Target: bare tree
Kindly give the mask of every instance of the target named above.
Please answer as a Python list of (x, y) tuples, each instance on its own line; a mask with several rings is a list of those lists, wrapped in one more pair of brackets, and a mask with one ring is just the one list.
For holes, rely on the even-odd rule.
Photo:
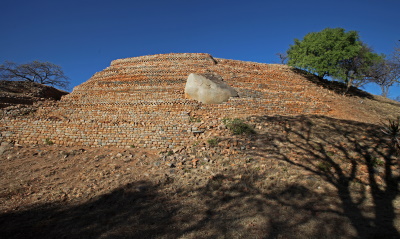
[(386, 58), (386, 57), (381, 60), (375, 62), (373, 66), (368, 73), (369, 81), (375, 83), (380, 87), (382, 92), (381, 95), (387, 97), (389, 92), (389, 88), (396, 84), (400, 84), (400, 48), (398, 44), (394, 49), (393, 53), (391, 54), (390, 58)]
[[(400, 44), (398, 43), (396, 43), (396, 46), (392, 55), (393, 61), (394, 61), (400, 64)], [(400, 40), (399, 41), (400, 43)]]
[(5, 80), (22, 80), (59, 87), (64, 89), (68, 89), (69, 83), (69, 78), (65, 76), (65, 75), (60, 66), (54, 64), (49, 62), (45, 62), (35, 61), (29, 63), (23, 64), (17, 64), (13, 62), (6, 61), (4, 64), (0, 65), (0, 79)]
[(288, 56), (287, 53), (277, 53), (275, 54), (279, 57), (280, 61), (280, 64), (287, 64), (288, 60)]
[(381, 89), (382, 93), (381, 94), (382, 96), (387, 97), (389, 92), (389, 88), (393, 86), (394, 85), (399, 83), (400, 75), (400, 65), (392, 60), (386, 60), (386, 59), (382, 61), (375, 64), (372, 68), (370, 72), (370, 81), (377, 84)]

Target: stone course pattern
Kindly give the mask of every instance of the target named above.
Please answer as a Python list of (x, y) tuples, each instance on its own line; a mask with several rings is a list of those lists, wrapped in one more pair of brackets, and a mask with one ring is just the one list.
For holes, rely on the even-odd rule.
[[(257, 115), (288, 115), (311, 114), (330, 115), (331, 110), (318, 92), (325, 90), (295, 72), (290, 66), (275, 64), (267, 64), (215, 58), (208, 54), (200, 53), (178, 53), (176, 54), (161, 54), (114, 60), (109, 67), (100, 72), (95, 73), (87, 82), (75, 87), (72, 93), (63, 97), (61, 101), (41, 106), (34, 116), (13, 118), (5, 117), (0, 120), (1, 141), (14, 141), (21, 144), (42, 144), (49, 141), (61, 145), (77, 145), (98, 147), (107, 146), (129, 147), (130, 146), (159, 149), (172, 148), (185, 145), (196, 140), (198, 129), (192, 118), (202, 119), (208, 129), (215, 126), (223, 117), (240, 118)], [(237, 90), (240, 97), (231, 99), (221, 104), (205, 104), (185, 98), (184, 91), (187, 78), (190, 73), (203, 74), (213, 73), (222, 76), (224, 82)]]

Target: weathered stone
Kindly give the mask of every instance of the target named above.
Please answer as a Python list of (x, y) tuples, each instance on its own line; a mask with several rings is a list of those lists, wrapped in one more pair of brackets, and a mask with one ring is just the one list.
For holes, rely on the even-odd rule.
[(236, 90), (225, 83), (220, 76), (213, 74), (197, 74), (191, 73), (188, 78), (186, 83), (185, 90), (185, 95), (187, 98), (196, 100), (206, 104), (218, 104), (222, 103), (226, 101), (231, 97), (237, 97), (238, 95)]
[(10, 144), (6, 142), (2, 142), (0, 146), (0, 155), (3, 155), (4, 153), (5, 152), (12, 147), (11, 146)]
[[(72, 93), (64, 96), (58, 102), (44, 101), (35, 113), (14, 117), (6, 112), (3, 116), (0, 109), (0, 141), (14, 142), (17, 144), (34, 146), (45, 143), (46, 139), (63, 146), (77, 146), (139, 148), (173, 150), (179, 147), (190, 145), (199, 140), (218, 136), (212, 131), (225, 128), (221, 123), (221, 118), (243, 118), (256, 115), (291, 115), (308, 114), (331, 115), (331, 110), (327, 100), (322, 96), (329, 93), (288, 66), (239, 61), (216, 58), (204, 53), (177, 53), (173, 54), (162, 54), (114, 60), (109, 67), (95, 74), (87, 82), (75, 87)], [(235, 88), (240, 96), (222, 104), (202, 104), (184, 97), (185, 79), (190, 73), (202, 74), (207, 72), (213, 72), (221, 76), (225, 83)], [(193, 133), (195, 127), (199, 133)], [(125, 153), (120, 159), (125, 158)]]

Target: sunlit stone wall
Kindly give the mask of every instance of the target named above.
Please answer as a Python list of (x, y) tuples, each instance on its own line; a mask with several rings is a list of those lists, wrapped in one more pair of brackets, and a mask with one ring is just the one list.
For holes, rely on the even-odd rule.
[[(162, 54), (114, 60), (109, 67), (100, 72), (95, 73), (88, 81), (74, 88), (72, 93), (63, 97), (60, 102), (41, 107), (33, 117), (6, 118), (0, 119), (1, 140), (13, 141), (23, 144), (40, 144), (51, 141), (58, 145), (110, 146), (128, 147), (132, 145), (138, 147), (162, 149), (186, 145), (196, 139), (199, 125), (204, 129), (218, 125), (223, 117), (238, 117), (243, 118), (254, 115), (287, 115), (314, 114), (329, 115), (331, 110), (322, 100), (319, 92), (324, 90), (293, 71), (291, 67), (284, 65), (266, 64), (214, 58), (210, 54), (196, 53), (181, 53), (179, 54)], [(193, 100), (185, 99), (184, 90), (187, 77), (191, 73), (207, 73), (210, 72), (219, 74), (225, 82), (236, 89), (240, 98), (232, 98), (227, 102), (220, 104), (202, 104)], [(195, 122), (193, 118), (202, 119), (203, 123)]]

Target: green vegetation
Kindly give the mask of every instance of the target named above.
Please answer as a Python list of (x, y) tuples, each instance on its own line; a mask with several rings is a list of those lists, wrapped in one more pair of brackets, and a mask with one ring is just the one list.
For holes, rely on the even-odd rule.
[(328, 151), (326, 154), (331, 157), (335, 155), (335, 152), (331, 151)]
[(329, 172), (332, 166), (329, 162), (323, 161), (319, 163), (318, 163), (317, 167), (320, 171), (325, 172)]
[(55, 143), (48, 138), (45, 139), (45, 144), (49, 145), (53, 145)]
[(289, 60), (287, 64), (307, 71), (323, 78), (328, 76), (346, 83), (347, 90), (352, 86), (360, 86), (366, 84), (371, 67), (377, 62), (382, 60), (383, 56), (375, 53), (366, 45), (360, 41), (358, 33), (354, 31), (345, 32), (342, 28), (327, 28), (321, 31), (309, 33), (301, 40), (296, 39), (287, 52)]
[(199, 141), (195, 141), (192, 145), (194, 147), (199, 145)]
[(382, 166), (384, 165), (384, 161), (381, 160), (376, 158), (374, 158), (371, 160), (371, 164), (373, 167)]
[(244, 122), (242, 119), (234, 118), (236, 119), (224, 118), (222, 121), (225, 125), (234, 135), (249, 134), (255, 134), (255, 132), (253, 128), (249, 125), (245, 123)]
[(174, 154), (172, 150), (171, 150), (167, 152), (167, 156), (170, 156)]
[(189, 122), (193, 123), (191, 122), (201, 122), (201, 118), (198, 118), (190, 116), (189, 121)]
[(209, 146), (213, 147), (217, 146), (220, 141), (220, 139), (218, 138), (211, 138), (213, 139), (208, 139), (207, 142), (209, 145)]
[(388, 118), (387, 123), (383, 123), (382, 129), (383, 133), (387, 135), (389, 137), (390, 141), (390, 146), (395, 149), (395, 150), (399, 155), (400, 153), (400, 116), (395, 119), (389, 119)]

